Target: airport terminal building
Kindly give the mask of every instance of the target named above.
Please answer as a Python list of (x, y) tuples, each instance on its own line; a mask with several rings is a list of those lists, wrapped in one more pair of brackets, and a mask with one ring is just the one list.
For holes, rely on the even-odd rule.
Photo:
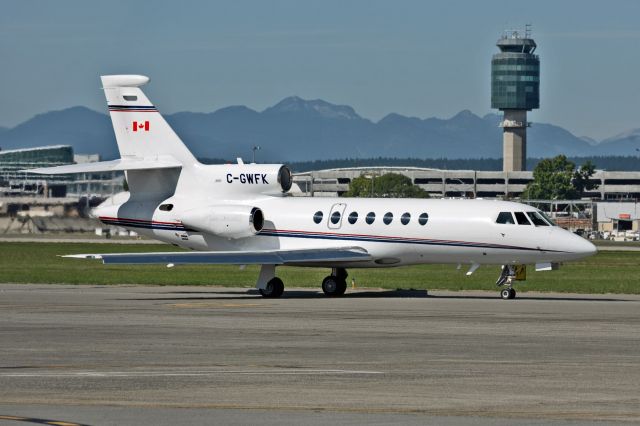
[(99, 161), (99, 155), (75, 155), (72, 147), (68, 145), (53, 145), (40, 147), (0, 151), (0, 197), (32, 197), (55, 198), (89, 196), (109, 196), (122, 190), (123, 173), (119, 172), (89, 173), (70, 175), (39, 175), (22, 171), (27, 169), (56, 166)]
[[(24, 171), (32, 168), (51, 167), (78, 163), (99, 161), (99, 155), (76, 155), (70, 145), (53, 145), (31, 148), (8, 150), (0, 150), (0, 217), (6, 216), (13, 217), (27, 212), (29, 217), (52, 216), (65, 216), (78, 213), (123, 189), (123, 172), (90, 173), (62, 175), (44, 175), (29, 173)], [(3, 226), (5, 233), (8, 228)]]
[(46, 197), (65, 197), (67, 193), (67, 185), (72, 182), (73, 176), (67, 175), (58, 176), (52, 175), (35, 175), (21, 171), (25, 169), (73, 164), (74, 156), (72, 147), (65, 145), (54, 145), (41, 147), (0, 151), (0, 195), (7, 196), (34, 196), (38, 195)]
[[(33, 148), (0, 151), (0, 215), (14, 216), (17, 212), (29, 210), (31, 216), (42, 214), (66, 215), (68, 211), (82, 210), (113, 194), (123, 190), (123, 172), (89, 173), (70, 175), (37, 175), (21, 171), (25, 169), (99, 161), (99, 155), (75, 155), (72, 148), (66, 144)], [(362, 176), (374, 179), (388, 173), (397, 173), (409, 177), (413, 183), (428, 192), (432, 198), (481, 198), (518, 199), (533, 176), (532, 171), (496, 171), (450, 170), (410, 167), (356, 167), (311, 171), (295, 174), (293, 196), (340, 196), (347, 192), (353, 179)], [(630, 214), (628, 206), (640, 199), (640, 172), (625, 172), (598, 170), (591, 179), (599, 186), (584, 196), (587, 200), (550, 205), (545, 210), (558, 213), (561, 209), (565, 217), (555, 216), (563, 227), (570, 229), (596, 229), (604, 232), (637, 231), (640, 227), (640, 220), (634, 210)], [(608, 214), (613, 207), (597, 210), (595, 205), (604, 202), (627, 203), (624, 211)]]
[[(332, 196), (341, 195), (349, 190), (349, 186), (352, 179), (362, 176), (373, 178), (389, 173), (397, 173), (409, 177), (412, 182), (426, 191), (434, 198), (460, 197), (471, 198), (519, 198), (527, 184), (533, 180), (533, 171), (486, 171), (464, 170), (448, 170), (408, 167), (363, 167), (361, 168), (347, 168), (313, 171), (295, 174), (294, 181), (300, 188), (300, 195), (309, 196)], [(598, 185), (596, 189), (585, 194), (586, 198), (597, 200), (633, 200), (640, 199), (640, 171), (629, 172), (597, 170), (591, 179)]]

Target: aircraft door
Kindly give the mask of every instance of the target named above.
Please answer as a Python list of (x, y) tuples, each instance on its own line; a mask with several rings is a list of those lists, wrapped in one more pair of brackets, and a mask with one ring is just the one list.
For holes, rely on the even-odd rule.
[(332, 207), (329, 215), (327, 225), (328, 223), (328, 228), (333, 229), (339, 229), (341, 226), (343, 220), (344, 212), (346, 208), (346, 203), (335, 203)]

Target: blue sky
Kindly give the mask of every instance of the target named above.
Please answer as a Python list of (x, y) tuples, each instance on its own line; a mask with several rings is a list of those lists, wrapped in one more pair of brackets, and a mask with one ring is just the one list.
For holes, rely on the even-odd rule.
[(99, 87), (99, 74), (138, 73), (152, 77), (146, 93), (163, 112), (210, 111), (229, 105), (246, 105), (259, 111), (290, 95), (351, 105), (363, 116), (376, 121), (391, 112), (420, 117), (449, 117), (465, 108), (483, 116), (490, 111), (490, 58), (497, 50), (495, 43), (503, 30), (531, 23), (541, 59), (541, 109), (530, 114), (531, 120), (561, 125), (578, 135), (600, 139), (640, 126), (640, 2), (630, 0), (596, 1), (441, 1), (239, 1), (58, 1), (0, 1), (0, 125), (13, 126), (41, 112), (80, 105), (106, 112), (105, 102)]

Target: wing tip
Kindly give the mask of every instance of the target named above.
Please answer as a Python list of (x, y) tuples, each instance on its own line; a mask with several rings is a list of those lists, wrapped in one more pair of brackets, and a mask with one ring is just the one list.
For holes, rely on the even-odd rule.
[(75, 254), (71, 255), (62, 255), (58, 257), (67, 258), (88, 259), (102, 259), (102, 255), (98, 254)]

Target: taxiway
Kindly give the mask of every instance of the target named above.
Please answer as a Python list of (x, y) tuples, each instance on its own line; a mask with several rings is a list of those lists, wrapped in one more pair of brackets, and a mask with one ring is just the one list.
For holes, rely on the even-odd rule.
[(358, 290), (338, 299), (329, 299), (310, 289), (289, 290), (281, 300), (262, 299), (249, 289), (194, 287), (23, 285), (1, 285), (0, 294), (0, 424), (16, 424), (9, 416), (92, 424), (138, 424), (147, 420), (155, 424), (200, 424), (204, 418), (230, 424), (337, 423), (400, 424), (598, 424), (621, 421), (640, 422), (640, 296), (522, 293), (513, 301), (499, 300), (494, 292), (397, 292)]

